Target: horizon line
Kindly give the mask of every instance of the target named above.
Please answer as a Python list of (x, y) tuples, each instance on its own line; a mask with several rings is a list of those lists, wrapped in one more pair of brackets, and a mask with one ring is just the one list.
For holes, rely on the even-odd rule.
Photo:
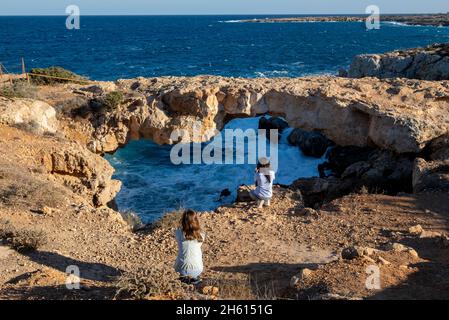
[[(142, 14), (127, 13), (123, 14), (81, 14), (81, 16), (148, 16), (261, 16), (265, 15), (270, 16), (364, 16), (370, 14), (364, 13), (311, 13), (307, 14), (301, 13), (293, 14), (281, 13), (275, 14), (277, 13), (230, 13), (222, 14), (218, 13), (196, 14)], [(1, 17), (66, 17), (68, 14), (0, 14)], [(438, 12), (416, 13), (382, 13), (379, 15), (424, 15), (449, 14), (449, 10), (448, 12)]]

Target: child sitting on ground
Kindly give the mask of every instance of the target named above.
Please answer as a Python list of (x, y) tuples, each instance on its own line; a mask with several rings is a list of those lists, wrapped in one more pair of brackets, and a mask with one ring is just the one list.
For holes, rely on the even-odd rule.
[(272, 195), (273, 182), (275, 178), (275, 173), (271, 168), (270, 161), (266, 158), (260, 158), (256, 168), (255, 179), (256, 189), (251, 191), (250, 194), (251, 198), (255, 201), (257, 201), (257, 207), (261, 208), (265, 205), (270, 207)]
[(178, 254), (175, 265), (175, 270), (181, 275), (181, 281), (191, 284), (197, 284), (201, 282), (199, 277), (203, 271), (202, 250), (202, 244), (205, 238), (205, 234), (201, 230), (198, 214), (192, 210), (188, 210), (183, 213), (180, 225), (180, 228), (176, 230), (176, 238), (178, 245)]

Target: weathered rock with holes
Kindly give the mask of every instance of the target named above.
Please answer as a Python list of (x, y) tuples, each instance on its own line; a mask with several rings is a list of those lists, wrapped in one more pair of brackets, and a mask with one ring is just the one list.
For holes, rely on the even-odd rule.
[(76, 193), (84, 195), (90, 195), (92, 202), (95, 206), (101, 206), (106, 205), (113, 200), (120, 189), (121, 185), (120, 181), (111, 179), (114, 172), (112, 167), (106, 160), (99, 156), (90, 152), (86, 149), (78, 144), (72, 143), (69, 147), (62, 150), (56, 149), (42, 150), (40, 154), (42, 166), (55, 177), (64, 181), (64, 184), (69, 187)]

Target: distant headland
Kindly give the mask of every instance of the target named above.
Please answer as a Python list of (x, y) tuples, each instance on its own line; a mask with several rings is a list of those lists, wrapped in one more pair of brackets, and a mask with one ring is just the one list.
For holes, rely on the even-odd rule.
[[(362, 15), (331, 15), (327, 16), (309, 16), (287, 17), (255, 19), (241, 20), (238, 22), (253, 23), (284, 23), (307, 22), (364, 22), (366, 16)], [(426, 14), (410, 15), (406, 14), (400, 15), (381, 15), (381, 21), (386, 22), (394, 22), (409, 25), (436, 26), (449, 26), (449, 13), (442, 13), (440, 14)]]

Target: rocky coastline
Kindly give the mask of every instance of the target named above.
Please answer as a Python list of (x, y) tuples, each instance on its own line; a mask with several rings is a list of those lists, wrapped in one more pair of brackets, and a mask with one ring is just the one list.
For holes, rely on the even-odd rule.
[[(252, 79), (200, 76), (190, 78), (176, 77), (124, 79), (113, 82), (94, 82), (88, 85), (72, 83), (39, 86), (34, 98), (0, 97), (0, 231), (0, 264), (5, 272), (0, 275), (0, 298), (112, 299), (117, 289), (113, 278), (123, 274), (133, 274), (144, 268), (154, 270), (157, 280), (176, 277), (167, 270), (167, 261), (172, 261), (176, 250), (172, 235), (178, 218), (175, 213), (154, 226), (144, 228), (136, 233), (127, 223), (127, 217), (115, 210), (114, 199), (120, 188), (120, 182), (113, 179), (113, 169), (101, 155), (113, 152), (133, 139), (150, 139), (160, 144), (173, 144), (170, 135), (173, 130), (182, 129), (190, 131), (200, 122), (204, 133), (182, 141), (206, 141), (230, 119), (263, 115), (282, 117), (286, 121), (266, 121), (259, 124), (265, 128), (287, 125), (295, 129), (287, 140), (309, 156), (320, 157), (329, 146), (334, 146), (320, 170), (321, 177), (298, 180), (290, 186), (278, 186), (272, 207), (259, 212), (244, 202), (201, 214), (204, 226), (210, 237), (205, 249), (209, 268), (206, 274), (222, 292), (212, 298), (260, 298), (255, 285), (246, 280), (258, 273), (263, 285), (273, 285), (269, 281), (276, 276), (276, 291), (272, 297), (331, 299), (407, 297), (405, 292), (389, 290), (414, 277), (415, 294), (434, 294), (421, 284), (423, 278), (436, 274), (443, 278), (448, 274), (443, 262), (449, 247), (447, 234), (449, 187), (449, 80), (431, 81), (393, 77), (357, 77), (351, 78), (322, 76), (291, 79)], [(27, 230), (38, 227), (47, 233), (48, 241), (37, 252), (25, 253), (9, 249), (11, 233), (4, 232), (4, 224)], [(386, 290), (373, 293), (361, 288), (356, 279), (344, 281), (348, 270), (360, 275), (369, 263), (380, 264), (388, 276)], [(67, 292), (62, 286), (67, 264), (81, 265), (84, 291)], [(170, 286), (175, 292), (159, 292), (150, 298), (211, 298), (208, 292)], [(447, 293), (447, 284), (434, 280), (435, 294)], [(239, 292), (247, 292), (247, 296), (239, 296), (228, 287), (229, 281), (239, 283)], [(324, 284), (327, 289), (323, 292), (312, 289)], [(420, 269), (413, 266), (418, 263), (425, 265)], [(309, 264), (308, 270), (297, 265)], [(329, 268), (335, 270), (328, 278)], [(224, 242), (229, 248), (222, 250)]]
[(417, 48), (405, 50), (400, 50), (384, 54), (378, 54), (360, 55), (355, 57), (348, 71), (343, 71), (341, 75), (353, 78), (373, 77), (380, 78), (406, 78), (437, 81), (449, 79), (449, 44), (436, 44), (423, 48)]

